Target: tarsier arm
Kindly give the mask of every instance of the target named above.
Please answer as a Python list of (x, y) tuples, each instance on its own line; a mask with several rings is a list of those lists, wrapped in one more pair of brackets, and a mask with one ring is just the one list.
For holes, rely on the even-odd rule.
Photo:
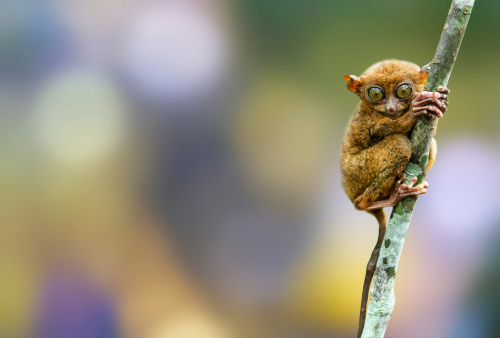
[[(446, 88), (439, 87), (442, 89), (438, 92), (428, 92), (416, 93), (408, 112), (399, 118), (395, 120), (385, 117), (378, 122), (374, 127), (371, 134), (378, 137), (384, 137), (396, 133), (405, 134), (409, 132), (421, 114), (422, 115), (426, 115), (430, 118), (441, 118), (446, 110), (449, 103), (447, 95), (450, 91)], [(436, 134), (436, 128), (433, 133)]]
[(372, 123), (366, 118), (360, 116), (356, 116), (351, 122), (351, 128), (354, 132), (351, 133), (349, 139), (350, 139), (351, 149), (355, 151), (361, 149), (365, 149), (373, 145), (373, 141), (371, 135), (371, 127)]
[(381, 138), (394, 134), (405, 134), (410, 131), (412, 127), (416, 120), (411, 112), (408, 112), (397, 120), (393, 120), (386, 117), (382, 119), (373, 127), (372, 131), (372, 135)]

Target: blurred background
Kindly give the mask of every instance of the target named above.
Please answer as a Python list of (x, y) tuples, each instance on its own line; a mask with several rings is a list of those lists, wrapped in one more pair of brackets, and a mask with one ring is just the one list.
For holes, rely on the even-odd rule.
[[(344, 74), (360, 75), (371, 64), (391, 57), (424, 65), (432, 60), (451, 1), (421, 1), (196, 0), (2, 0), (0, 12), (0, 337), (193, 338), (288, 337), (292, 338), (355, 337), (365, 267), (378, 235), (374, 217), (355, 210), (340, 186), (338, 150), (344, 128), (359, 99), (345, 88)], [(450, 83), (451, 105), (438, 130), (439, 157), (428, 178), (431, 187), (416, 208), (399, 267), (396, 288), (397, 302), (386, 337), (469, 338), (496, 337), (500, 324), (500, 214), (497, 177), (500, 164), (498, 103), (500, 35), (499, 1), (477, 1)]]

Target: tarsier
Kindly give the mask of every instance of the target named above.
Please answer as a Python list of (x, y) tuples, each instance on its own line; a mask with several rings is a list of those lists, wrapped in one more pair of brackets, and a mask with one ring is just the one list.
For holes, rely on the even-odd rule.
[[(403, 172), (411, 157), (412, 147), (409, 138), (413, 126), (422, 114), (432, 119), (442, 117), (448, 106), (448, 89), (440, 86), (437, 92), (427, 92), (423, 91), (429, 69), (428, 65), (421, 68), (410, 62), (394, 60), (387, 60), (372, 65), (359, 77), (352, 75), (345, 76), (348, 90), (359, 96), (361, 100), (348, 125), (342, 142), (340, 158), (344, 189), (357, 210), (363, 210), (375, 216), (379, 224), (378, 240), (368, 263), (363, 288), (362, 299), (357, 338), (361, 336), (366, 315), (369, 289), (378, 258), (380, 249), (387, 225), (386, 217), (382, 208), (395, 206), (405, 196), (425, 194), (429, 185), (425, 181), (416, 186), (417, 177), (413, 177), (409, 184), (402, 183), (404, 178)], [(433, 138), (429, 156), (427, 171), (431, 168), (436, 158), (437, 144)]]

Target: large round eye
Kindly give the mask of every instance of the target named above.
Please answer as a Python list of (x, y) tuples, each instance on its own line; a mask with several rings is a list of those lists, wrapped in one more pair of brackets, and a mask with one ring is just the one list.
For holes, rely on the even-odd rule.
[(382, 100), (384, 98), (384, 94), (382, 90), (380, 88), (376, 87), (371, 87), (368, 91), (368, 95), (371, 100), (375, 102)]
[(397, 88), (396, 93), (397, 97), (404, 99), (408, 98), (411, 94), (412, 93), (412, 89), (411, 85), (407, 84), (402, 84)]

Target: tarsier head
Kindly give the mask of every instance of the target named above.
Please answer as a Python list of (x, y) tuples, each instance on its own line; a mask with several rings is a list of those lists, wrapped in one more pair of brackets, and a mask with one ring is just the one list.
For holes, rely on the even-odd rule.
[(429, 69), (428, 64), (422, 68), (410, 62), (395, 60), (387, 60), (375, 64), (370, 67), (359, 77), (352, 75), (346, 75), (343, 79), (347, 81), (347, 88), (361, 98), (362, 102), (365, 107), (392, 118), (397, 117), (408, 110), (415, 93), (423, 90)]

